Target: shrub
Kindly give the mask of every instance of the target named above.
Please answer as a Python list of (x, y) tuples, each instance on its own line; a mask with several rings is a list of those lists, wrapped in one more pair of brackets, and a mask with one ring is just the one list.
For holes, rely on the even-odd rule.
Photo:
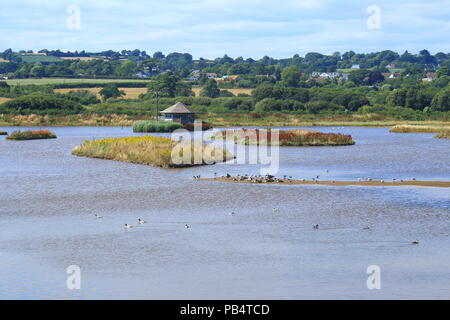
[(14, 131), (11, 135), (6, 138), (9, 140), (25, 140), (44, 139), (52, 139), (57, 138), (55, 134), (48, 130), (30, 131), (22, 131), (18, 130), (20, 131)]
[(141, 121), (134, 124), (133, 129), (134, 132), (172, 132), (177, 129), (183, 128), (183, 125), (179, 123), (175, 122), (161, 121)]
[(0, 107), (0, 113), (27, 114), (75, 114), (84, 110), (81, 104), (70, 100), (59, 98), (50, 95), (34, 93), (36, 94), (26, 95), (3, 103)]

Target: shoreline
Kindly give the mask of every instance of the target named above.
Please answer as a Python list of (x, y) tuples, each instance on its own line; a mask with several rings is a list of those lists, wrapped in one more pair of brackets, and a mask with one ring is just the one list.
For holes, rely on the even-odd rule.
[(315, 185), (338, 186), (380, 186), (384, 187), (407, 186), (435, 187), (444, 188), (450, 188), (450, 181), (430, 181), (408, 180), (400, 181), (396, 182), (376, 180), (366, 181), (320, 181), (285, 179), (279, 179), (275, 178), (274, 181), (265, 181), (268, 179), (242, 180), (238, 180), (238, 177), (219, 177), (217, 178), (200, 178), (199, 181), (203, 181), (229, 183), (247, 183), (254, 184), (287, 185)]
[[(214, 128), (221, 129), (229, 129), (238, 127), (265, 128), (300, 128), (305, 127), (309, 128), (320, 127), (355, 127), (378, 128), (390, 128), (396, 125), (406, 124), (410, 124), (410, 122), (401, 122), (387, 121), (384, 123), (377, 122), (337, 121), (334, 122), (330, 121), (316, 121), (318, 122), (290, 123), (286, 123), (274, 124), (270, 126), (260, 125), (253, 123), (227, 124), (214, 126)], [(132, 127), (134, 122), (143, 121), (147, 119), (137, 119), (135, 120), (126, 120), (131, 122), (130, 123), (122, 124), (117, 122), (111, 121), (110, 122), (106, 121), (102, 124), (86, 123), (74, 121), (64, 122), (66, 121), (56, 121), (52, 123), (25, 122), (21, 123), (4, 122), (0, 121), (0, 127)], [(443, 122), (437, 121), (434, 123), (438, 125)], [(415, 123), (414, 125), (421, 125), (420, 121)], [(419, 133), (434, 133), (432, 132), (416, 132)], [(430, 123), (430, 121), (424, 123)], [(449, 124), (446, 121), (445, 124)]]

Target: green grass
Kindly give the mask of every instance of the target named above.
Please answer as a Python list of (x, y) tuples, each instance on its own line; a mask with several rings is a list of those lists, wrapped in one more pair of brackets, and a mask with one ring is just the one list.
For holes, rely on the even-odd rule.
[(142, 83), (149, 82), (148, 80), (130, 79), (93, 79), (87, 78), (83, 79), (71, 78), (41, 78), (37, 79), (34, 78), (30, 79), (11, 79), (5, 81), (10, 85), (43, 85), (66, 84), (78, 84), (87, 83), (94, 84), (111, 83), (109, 82), (118, 83), (127, 83), (131, 82)]
[(172, 132), (177, 129), (184, 128), (182, 127), (184, 126), (179, 123), (175, 122), (157, 121), (153, 121), (149, 120), (151, 121), (143, 121), (135, 123), (133, 127), (133, 131), (136, 132)]
[(41, 55), (20, 55), (19, 57), (21, 58), (23, 62), (30, 63), (38, 63), (59, 62), (63, 60), (58, 57)]
[(389, 70), (388, 68), (389, 72), (394, 73), (400, 73), (404, 71), (406, 69), (404, 68), (389, 68)]

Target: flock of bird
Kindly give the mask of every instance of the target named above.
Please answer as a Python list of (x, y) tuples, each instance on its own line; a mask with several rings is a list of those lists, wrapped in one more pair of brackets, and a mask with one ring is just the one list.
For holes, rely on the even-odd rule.
[[(137, 223), (140, 225), (146, 224), (148, 222), (140, 218), (138, 218)], [(126, 223), (125, 225), (124, 223), (124, 229), (130, 229), (134, 228), (134, 226)], [(103, 216), (101, 216), (96, 214), (94, 215), (95, 219), (103, 219)], [(185, 224), (185, 228), (188, 229), (191, 227), (187, 224)]]
[[(243, 182), (245, 181), (255, 183), (282, 183), (286, 182), (291, 183), (294, 181), (292, 176), (284, 175), (283, 178), (278, 178), (272, 175), (264, 175), (266, 176), (258, 175), (250, 175), (246, 174), (242, 175), (238, 174), (235, 178), (228, 173), (226, 175), (219, 178), (226, 179), (231, 179), (232, 181), (239, 182), (239, 181)], [(383, 179), (377, 180), (370, 178), (358, 178), (359, 182), (367, 181), (368, 182), (374, 181), (378, 181), (384, 184), (386, 180)], [(309, 180), (318, 183), (320, 178), (320, 174), (310, 179), (299, 179), (300, 181), (305, 182)], [(400, 182), (400, 183), (404, 182), (404, 179), (392, 178), (392, 183)], [(194, 180), (201, 180), (201, 175), (192, 176)], [(217, 173), (214, 173), (214, 179), (218, 178)], [(329, 174), (330, 170), (328, 168), (325, 173)], [(411, 181), (416, 181), (416, 178), (412, 178)], [(332, 181), (333, 183), (336, 181)]]
[[(137, 223), (140, 225), (146, 224), (148, 222), (140, 218), (138, 218)], [(124, 229), (131, 229), (135, 226), (129, 224), (125, 224), (124, 227)], [(320, 228), (319, 224), (316, 224), (312, 226), (314, 230), (319, 230)], [(275, 212), (279, 212), (281, 210), (278, 208), (273, 208), (272, 210), (275, 214)], [(418, 245), (419, 243), (419, 241), (417, 240), (410, 243), (413, 245)], [(95, 219), (102, 219), (103, 217), (99, 215), (95, 214)], [(365, 230), (370, 230), (372, 229), (368, 226), (366, 226), (361, 229)], [(230, 216), (234, 216), (237, 214), (233, 211), (228, 214)], [(186, 224), (184, 225), (185, 229), (189, 229), (190, 227), (190, 225)]]
[[(283, 175), (283, 178), (277, 178), (272, 175), (264, 175), (266, 176), (258, 175), (238, 175), (234, 177), (227, 173), (223, 178), (231, 179), (234, 181), (246, 181), (259, 183), (276, 182), (292, 182), (292, 176)], [(373, 179), (369, 178), (359, 178), (358, 181), (374, 181)], [(139, 218), (137, 223), (141, 225), (147, 223), (146, 221)], [(405, 180), (394, 178), (393, 177), (392, 182), (402, 182)], [(313, 225), (313, 230), (319, 230), (320, 228), (319, 224)], [(125, 223), (124, 228), (129, 229), (133, 228), (133, 226)], [(195, 180), (200, 180), (202, 176), (198, 175), (192, 177)], [(320, 175), (315, 176), (312, 180), (317, 182), (320, 178)], [(413, 245), (418, 245), (420, 241), (416, 240), (410, 243)], [(273, 208), (272, 211), (275, 212), (280, 212), (279, 208)], [(230, 216), (234, 216), (237, 214), (233, 211), (228, 214)], [(98, 215), (94, 215), (96, 219), (100, 219), (104, 217)], [(371, 230), (369, 226), (366, 226), (361, 229), (366, 230)], [(185, 224), (185, 229), (189, 229), (191, 225)], [(214, 177), (217, 178), (217, 173), (214, 173)], [(305, 183), (306, 179), (300, 179)], [(384, 183), (384, 180), (380, 180), (381, 183)], [(326, 170), (327, 175), (330, 171)], [(417, 179), (412, 178), (413, 182)]]

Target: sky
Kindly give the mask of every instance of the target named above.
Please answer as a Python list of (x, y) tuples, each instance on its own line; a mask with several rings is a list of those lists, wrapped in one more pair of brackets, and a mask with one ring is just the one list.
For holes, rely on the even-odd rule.
[(158, 0), (0, 0), (0, 51), (11, 48), (15, 51), (22, 50), (58, 49), (66, 51), (85, 50), (91, 52), (106, 50), (141, 49), (150, 54), (156, 51), (190, 53), (196, 58), (216, 58), (226, 54), (232, 57), (260, 58), (266, 55), (276, 58), (287, 58), (297, 54), (303, 56), (308, 52), (319, 52), (324, 54), (341, 53), (351, 50), (362, 53), (390, 50), (402, 53), (406, 50), (415, 54), (425, 48), (432, 53), (441, 52), (450, 53), (450, 0), (358, 0), (295, 0)]

